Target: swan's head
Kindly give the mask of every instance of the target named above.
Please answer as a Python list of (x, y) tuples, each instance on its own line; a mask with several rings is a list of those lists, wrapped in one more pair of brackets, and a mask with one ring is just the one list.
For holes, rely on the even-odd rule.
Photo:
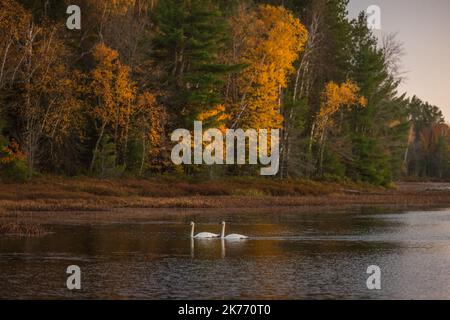
[(190, 224), (192, 226), (196, 225), (195, 224), (195, 223), (191, 221)]
[(224, 220), (223, 222), (222, 220), (221, 225), (225, 225), (226, 224)]

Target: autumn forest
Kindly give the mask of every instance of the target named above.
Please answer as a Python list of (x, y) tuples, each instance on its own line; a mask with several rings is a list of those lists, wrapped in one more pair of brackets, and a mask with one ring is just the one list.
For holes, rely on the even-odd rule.
[[(347, 18), (347, 0), (85, 0), (67, 1), (33, 0), (0, 0), (0, 181), (24, 181), (41, 174), (109, 178), (128, 176), (143, 178), (164, 175), (214, 178), (257, 175), (258, 167), (248, 165), (214, 166), (175, 166), (169, 158), (174, 143), (170, 140), (170, 133), (177, 128), (192, 129), (195, 120), (210, 128), (280, 129), (280, 169), (275, 179), (301, 178), (337, 181), (350, 180), (386, 186), (399, 179), (450, 179), (450, 130), (439, 108), (397, 89), (406, 76), (402, 73), (403, 46), (392, 34), (379, 39), (368, 29), (365, 13), (353, 21)], [(81, 30), (69, 30), (66, 25), (68, 6), (74, 4), (81, 8)]]

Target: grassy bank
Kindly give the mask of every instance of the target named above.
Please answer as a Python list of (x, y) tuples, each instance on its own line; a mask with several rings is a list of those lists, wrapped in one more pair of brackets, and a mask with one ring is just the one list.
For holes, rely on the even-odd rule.
[(326, 207), (333, 208), (353, 206), (379, 206), (408, 208), (450, 206), (450, 192), (448, 188), (430, 188), (425, 184), (401, 184), (398, 189), (386, 189), (363, 184), (353, 183), (319, 182), (304, 180), (291, 180), (285, 181), (262, 179), (240, 179), (205, 181), (193, 181), (164, 178), (145, 180), (130, 179), (106, 180), (87, 178), (40, 177), (30, 182), (21, 184), (0, 184), (0, 213), (6, 213), (28, 211), (106, 211), (119, 208), (240, 208), (254, 209), (259, 208), (313, 208)]
[[(85, 177), (79, 178), (42, 177), (26, 183), (14, 184), (0, 184), (0, 210), (7, 211), (15, 210), (22, 211), (34, 210), (38, 211), (57, 210), (67, 211), (82, 210), (102, 210), (121, 207), (164, 207), (185, 208), (242, 206), (253, 205), (262, 206), (275, 204), (294, 205), (300, 205), (306, 199), (310, 197), (333, 197), (349, 194), (358, 195), (385, 192), (383, 189), (364, 184), (352, 183), (318, 182), (306, 180), (289, 180), (285, 181), (264, 179), (252, 179), (248, 178), (206, 181), (180, 180), (169, 178), (164, 178), (145, 180), (130, 179), (110, 180), (104, 180)], [(246, 198), (246, 202), (241, 201)]]

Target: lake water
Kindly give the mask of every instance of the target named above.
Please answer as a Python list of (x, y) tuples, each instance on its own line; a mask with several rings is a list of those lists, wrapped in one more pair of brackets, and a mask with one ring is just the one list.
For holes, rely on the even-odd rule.
[[(349, 299), (450, 299), (450, 210), (424, 212), (380, 213), (367, 209), (363, 212), (263, 214), (241, 214), (233, 212), (220, 216), (212, 214), (176, 215), (140, 222), (90, 223), (60, 223), (48, 226), (53, 233), (43, 237), (26, 239), (0, 237), (0, 298), (74, 299), (79, 298), (134, 299)], [(241, 233), (250, 236), (250, 240), (235, 242), (223, 242), (219, 240), (191, 240), (189, 222), (195, 219), (197, 232), (206, 231), (219, 232), (222, 218), (228, 222), (228, 233)], [(70, 292), (66, 286), (66, 268), (70, 265), (79, 265), (82, 273), (82, 290)], [(366, 272), (369, 265), (378, 265), (381, 269), (382, 290), (372, 291), (367, 288), (366, 281), (369, 276)]]

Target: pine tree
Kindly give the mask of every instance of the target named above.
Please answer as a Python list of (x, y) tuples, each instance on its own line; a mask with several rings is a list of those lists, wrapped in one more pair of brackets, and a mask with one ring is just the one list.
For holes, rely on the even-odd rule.
[(399, 81), (394, 79), (393, 75), (389, 73), (387, 62), (382, 49), (377, 48), (377, 40), (367, 28), (366, 17), (363, 12), (352, 24), (352, 35), (351, 68), (350, 77), (355, 80), (361, 90), (361, 94), (367, 98), (367, 107), (361, 110), (355, 110), (348, 115), (343, 122), (347, 124), (347, 128), (352, 142), (352, 155), (353, 159), (348, 165), (348, 172), (353, 178), (385, 185), (391, 182), (394, 177), (399, 175), (402, 163), (402, 157), (405, 148), (408, 129), (407, 112), (406, 108), (407, 102), (403, 96), (399, 96), (397, 92)]
[(225, 47), (227, 31), (225, 21), (214, 2), (210, 0), (167, 0), (159, 2), (154, 17), (157, 28), (157, 34), (153, 39), (155, 47), (153, 58), (164, 70), (164, 76), (161, 80), (166, 84), (166, 88), (169, 95), (166, 99), (166, 104), (171, 106), (171, 111), (190, 123), (196, 118), (198, 114), (221, 103), (221, 89), (224, 83), (224, 75), (233, 69), (229, 66), (219, 62), (219, 54)]

